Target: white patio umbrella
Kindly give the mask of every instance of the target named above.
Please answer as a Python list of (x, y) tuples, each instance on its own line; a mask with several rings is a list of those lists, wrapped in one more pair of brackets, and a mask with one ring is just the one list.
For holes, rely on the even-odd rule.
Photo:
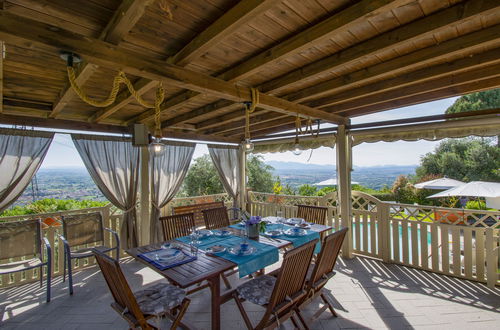
[[(336, 186), (337, 184), (337, 179), (335, 178), (331, 178), (333, 179), (329, 179), (316, 183), (315, 183), (312, 185), (319, 186)], [(360, 184), (357, 182), (351, 181), (351, 184)]]
[(491, 208), (500, 209), (500, 183), (494, 182), (472, 181), (472, 182), (453, 188), (447, 190), (430, 196), (427, 198), (434, 198), (454, 196), (480, 197), (484, 197), (486, 200), (486, 205)]
[(465, 184), (464, 182), (457, 180), (451, 179), (446, 177), (442, 177), (444, 178), (441, 178), (415, 184), (415, 188), (422, 189), (444, 190), (456, 187)]

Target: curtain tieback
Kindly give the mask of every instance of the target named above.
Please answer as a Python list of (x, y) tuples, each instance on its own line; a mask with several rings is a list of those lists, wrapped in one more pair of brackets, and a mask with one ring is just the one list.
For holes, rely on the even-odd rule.
[(154, 202), (151, 202), (152, 205), (155, 209), (160, 210), (162, 209)]
[(132, 206), (131, 208), (124, 210), (123, 209), (124, 214), (128, 213), (136, 209), (136, 205)]

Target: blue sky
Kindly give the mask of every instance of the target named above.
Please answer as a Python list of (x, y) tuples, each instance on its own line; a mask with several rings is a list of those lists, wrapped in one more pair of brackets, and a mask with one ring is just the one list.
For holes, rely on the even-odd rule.
[[(388, 142), (364, 143), (353, 148), (353, 165), (358, 166), (401, 165), (408, 165), (419, 164), (420, 157), (433, 150), (439, 142), (424, 141), (408, 142)], [(355, 124), (413, 117), (418, 117), (438, 114), (442, 114), (456, 99), (456, 97), (397, 109), (355, 118), (351, 122)], [(68, 167), (83, 167), (83, 164), (74, 146), (70, 136), (65, 134), (58, 134), (57, 133), (41, 168)], [(328, 148), (321, 148), (311, 151), (304, 151), (299, 157), (290, 152), (282, 153), (266, 154), (262, 155), (266, 161), (272, 160), (277, 161), (289, 161), (305, 163), (322, 164), (335, 164), (335, 150)], [(193, 158), (209, 153), (205, 145), (197, 145)]]

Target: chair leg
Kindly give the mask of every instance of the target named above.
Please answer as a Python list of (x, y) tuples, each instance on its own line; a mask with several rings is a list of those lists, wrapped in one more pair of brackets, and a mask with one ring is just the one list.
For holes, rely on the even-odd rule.
[(173, 323), (172, 324), (170, 329), (175, 330), (180, 324), (181, 326), (181, 321), (190, 303), (190, 300), (186, 298), (185, 298), (180, 307), (180, 309)]
[(248, 316), (245, 311), (241, 301), (239, 297), (238, 296), (237, 292), (233, 292), (233, 297), (236, 302), (238, 309), (239, 309), (242, 316), (248, 329), (251, 330), (253, 329), (253, 326)]
[(299, 320), (305, 329), (308, 330), (309, 328), (306, 322), (303, 317), (299, 308), (296, 308), (295, 311), (299, 319)]
[(70, 293), (71, 296), (73, 293), (73, 286), (72, 271), (72, 267), (71, 258), (68, 253), (67, 263), (68, 279), (68, 285)]
[(51, 261), (49, 258), (47, 266), (47, 302), (50, 302), (51, 298)]
[(43, 265), (41, 265), (39, 269), (40, 284), (40, 288), (42, 287), (43, 283)]
[(334, 317), (337, 317), (337, 314), (334, 309), (333, 306), (327, 296), (322, 291), (321, 295), (320, 295), (323, 301), (328, 307), (328, 308)]
[(66, 278), (66, 274), (67, 260), (66, 249), (64, 252), (64, 259), (63, 257), (64, 261), (63, 274), (63, 282), (65, 282)]
[(295, 328), (296, 329), (300, 329), (300, 327), (299, 327), (297, 322), (295, 318), (296, 317), (292, 315), (290, 318)]

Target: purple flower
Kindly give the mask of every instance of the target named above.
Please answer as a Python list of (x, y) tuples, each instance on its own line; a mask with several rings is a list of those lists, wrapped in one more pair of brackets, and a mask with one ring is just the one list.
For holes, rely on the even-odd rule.
[(248, 225), (252, 225), (257, 224), (261, 222), (261, 216), (251, 216), (250, 219), (245, 222)]

